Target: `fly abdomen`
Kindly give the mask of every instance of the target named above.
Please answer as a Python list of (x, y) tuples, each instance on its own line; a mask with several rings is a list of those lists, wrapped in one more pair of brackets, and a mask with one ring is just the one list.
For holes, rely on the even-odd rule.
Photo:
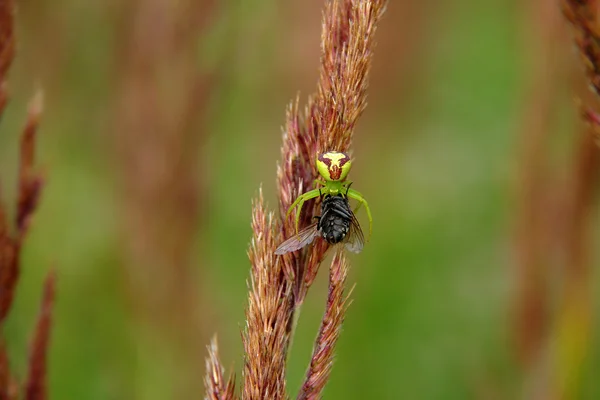
[(322, 214), (319, 220), (318, 228), (321, 230), (323, 238), (333, 245), (340, 242), (345, 238), (349, 231), (352, 219), (352, 212), (349, 206), (347, 199), (341, 195), (329, 196), (328, 195), (324, 197), (322, 204)]

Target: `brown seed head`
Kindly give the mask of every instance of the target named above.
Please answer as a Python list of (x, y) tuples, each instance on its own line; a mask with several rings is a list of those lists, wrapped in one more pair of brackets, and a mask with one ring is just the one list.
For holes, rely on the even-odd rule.
[(48, 275), (45, 282), (43, 295), (41, 303), (41, 307), (36, 329), (30, 350), (28, 373), (24, 388), (24, 400), (44, 400), (48, 397), (47, 390), (47, 360), (48, 346), (50, 337), (56, 278), (55, 272), (51, 271)]
[(283, 265), (274, 254), (276, 248), (275, 233), (277, 227), (272, 213), (267, 214), (261, 190), (254, 204), (252, 226), (254, 233), (248, 254), (252, 268), (249, 290), (248, 307), (246, 313), (246, 327), (243, 337), (245, 355), (243, 375), (244, 385), (242, 399), (286, 399), (285, 367), (289, 342), (289, 326), (293, 310), (292, 286), (284, 274)]

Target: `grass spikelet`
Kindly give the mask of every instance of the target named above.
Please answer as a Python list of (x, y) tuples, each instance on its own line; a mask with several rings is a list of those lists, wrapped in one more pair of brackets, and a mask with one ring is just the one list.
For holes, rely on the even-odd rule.
[(599, 16), (600, 6), (598, 2), (590, 0), (563, 0), (561, 3), (563, 14), (570, 23), (574, 34), (574, 41), (584, 68), (587, 80), (590, 87), (596, 95), (592, 105), (590, 99), (577, 101), (581, 117), (583, 121), (589, 123), (596, 138), (600, 137), (600, 117), (598, 114), (598, 100), (600, 100), (600, 23), (598, 19)]
[[(16, 211), (14, 221), (14, 229), (11, 229), (4, 204), (0, 204), (0, 326), (3, 324), (11, 308), (20, 272), (21, 249), (26, 235), (29, 224), (37, 206), (43, 184), (43, 180), (40, 174), (36, 172), (34, 167), (36, 134), (41, 112), (41, 95), (38, 94), (31, 103), (26, 124), (21, 137), (18, 187)], [(28, 376), (23, 391), (25, 400), (47, 399), (46, 378), (46, 357), (49, 340), (51, 324), (51, 313), (54, 296), (55, 275), (52, 271), (46, 279), (40, 315), (31, 348), (28, 369)], [(10, 370), (3, 343), (0, 343), (0, 399), (11, 399), (19, 397), (19, 388)]]
[(340, 335), (345, 314), (348, 304), (348, 297), (345, 293), (345, 284), (348, 273), (349, 265), (341, 249), (335, 255), (332, 261), (329, 277), (329, 291), (326, 306), (326, 310), (322, 320), (320, 329), (315, 344), (311, 361), (306, 377), (298, 397), (299, 400), (308, 400), (319, 399), (328, 380), (333, 366), (335, 346)]
[(378, 22), (383, 14), (387, 2), (380, 0), (368, 1), (346, 0), (336, 0), (327, 2), (324, 13), (321, 42), (322, 46), (320, 77), (316, 99), (318, 105), (319, 131), (318, 139), (320, 152), (333, 149), (338, 151), (349, 152), (351, 147), (353, 130), (358, 119), (366, 107), (368, 80), (374, 46), (374, 36)]
[[(43, 183), (42, 176), (34, 169), (36, 135), (43, 106), (41, 92), (37, 92), (30, 104), (26, 121), (21, 135), (18, 185), (14, 221), (12, 226), (4, 203), (0, 201), (0, 328), (2, 327), (11, 308), (20, 272), (20, 258), (22, 245), (31, 219), (37, 207)], [(28, 368), (28, 377), (21, 393), (19, 385), (14, 375), (11, 371), (4, 341), (0, 339), (0, 400), (23, 398), (27, 400), (42, 400), (47, 398), (46, 371), (46, 362), (51, 324), (51, 313), (54, 296), (55, 275), (52, 271), (46, 279), (40, 314), (31, 347)], [(14, 24), (14, 3), (9, 0), (0, 0), (0, 118), (8, 101), (6, 75), (13, 60), (15, 49)]]
[(42, 185), (42, 177), (33, 171), (35, 136), (41, 112), (41, 95), (37, 95), (31, 103), (26, 123), (21, 138), (18, 189), (17, 212), (15, 218), (16, 234), (11, 234), (7, 218), (6, 210), (0, 204), (0, 288), (0, 323), (5, 319), (12, 303), (20, 269), (20, 250), (28, 224), (36, 208), (39, 198)]
[(575, 35), (574, 40), (577, 47), (586, 71), (586, 75), (596, 94), (600, 95), (600, 25), (597, 20), (599, 8), (597, 1), (585, 0), (563, 0), (562, 3), (563, 14), (572, 25)]
[(288, 324), (290, 323), (293, 307), (292, 288), (283, 271), (283, 263), (279, 262), (274, 254), (276, 247), (276, 225), (273, 214), (266, 211), (261, 189), (253, 207), (252, 229), (254, 233), (248, 254), (252, 267), (249, 289), (248, 308), (246, 314), (246, 327), (243, 337), (245, 355), (243, 375), (244, 385), (242, 399), (283, 399), (287, 397), (285, 376), (287, 352), (290, 337)]
[(44, 286), (44, 291), (41, 303), (40, 313), (30, 351), (28, 374), (24, 389), (24, 400), (44, 400), (48, 397), (47, 390), (47, 372), (46, 368), (47, 360), (47, 351), (50, 338), (51, 325), (52, 321), (52, 312), (54, 301), (56, 278), (55, 272), (51, 271), (47, 277)]
[[(562, 0), (561, 5), (564, 16), (571, 24), (578, 53), (584, 65), (586, 82), (592, 93), (578, 89), (577, 100), (581, 118), (590, 125), (573, 137), (573, 150), (567, 166), (561, 165), (560, 174), (553, 170), (552, 126), (557, 88), (558, 69), (555, 62), (547, 62), (560, 34), (557, 6), (541, 1), (533, 10), (535, 16), (542, 15), (535, 33), (541, 38), (535, 49), (535, 64), (531, 99), (527, 102), (528, 124), (523, 132), (524, 148), (522, 157), (521, 204), (517, 245), (517, 264), (520, 270), (517, 349), (520, 361), (525, 372), (524, 387), (527, 398), (578, 398), (585, 355), (589, 351), (591, 322), (591, 299), (590, 284), (593, 214), (597, 202), (596, 189), (600, 160), (597, 146), (593, 142), (593, 132), (597, 137), (600, 119), (597, 113), (600, 90), (600, 32), (598, 22), (598, 3), (594, 1)], [(560, 284), (554, 288), (552, 265), (560, 266)], [(561, 221), (556, 222), (555, 215), (561, 215)]]
[(208, 357), (206, 360), (206, 368), (205, 385), (206, 395), (205, 400), (233, 400), (237, 398), (235, 395), (235, 379), (232, 374), (226, 382), (224, 378), (224, 370), (219, 359), (217, 340), (215, 336), (208, 347)]
[(34, 97), (29, 106), (28, 115), (21, 139), (20, 152), (19, 184), (18, 205), (16, 219), (16, 226), (20, 236), (24, 235), (32, 215), (38, 203), (40, 192), (43, 182), (41, 175), (35, 172), (34, 168), (35, 154), (35, 140), (41, 114), (43, 107), (43, 95), (39, 91)]

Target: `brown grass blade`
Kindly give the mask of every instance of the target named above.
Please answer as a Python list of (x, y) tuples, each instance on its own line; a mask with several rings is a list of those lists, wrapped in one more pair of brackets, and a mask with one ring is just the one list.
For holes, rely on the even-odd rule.
[(6, 351), (6, 347), (4, 343), (0, 341), (0, 400), (14, 400), (19, 399), (18, 386), (14, 378), (11, 373), (9, 366), (8, 356)]
[(232, 373), (226, 382), (224, 378), (224, 369), (219, 359), (217, 340), (215, 335), (208, 347), (209, 356), (206, 360), (206, 366), (205, 387), (206, 393), (205, 400), (232, 400), (236, 399), (235, 392), (235, 379)]
[[(209, 37), (217, 18), (222, 3), (214, 0), (187, 0), (175, 1), (136, 0), (118, 2), (118, 31), (115, 52), (112, 146), (117, 172), (117, 201), (125, 282), (133, 317), (143, 326), (150, 326), (156, 337), (168, 350), (156, 356), (154, 362), (145, 369), (134, 386), (143, 386), (150, 382), (170, 388), (172, 398), (192, 398), (203, 390), (202, 382), (196, 378), (205, 361), (199, 357), (213, 330), (203, 320), (216, 317), (210, 311), (210, 299), (205, 295), (209, 290), (198, 290), (197, 282), (205, 282), (201, 275), (209, 268), (205, 257), (201, 266), (192, 264), (198, 233), (205, 229), (204, 223), (207, 219), (210, 168), (205, 157), (198, 155), (208, 136), (208, 123), (213, 115), (208, 111), (220, 78), (219, 68), (199, 68), (199, 45)], [(141, 343), (137, 361), (143, 363), (152, 348)], [(170, 377), (170, 364), (179, 365), (175, 383)]]
[(0, 327), (8, 314), (13, 299), (15, 287), (18, 279), (19, 271), (16, 249), (11, 238), (8, 234), (8, 230), (3, 230), (0, 234)]
[[(42, 109), (42, 94), (38, 92), (30, 104), (26, 123), (21, 136), (17, 203), (15, 217), (15, 234), (11, 233), (11, 228), (4, 203), (0, 202), (0, 328), (11, 307), (20, 271), (20, 259), (21, 245), (32, 215), (36, 209), (42, 185), (42, 178), (34, 172), (36, 134)], [(46, 363), (51, 321), (51, 312), (54, 298), (55, 274), (51, 271), (45, 282), (40, 315), (30, 351), (28, 376), (23, 391), (25, 400), (42, 400), (47, 398), (46, 381)], [(10, 0), (0, 0), (0, 118), (8, 101), (6, 74), (13, 60), (15, 49), (14, 24), (14, 3)], [(21, 398), (19, 385), (11, 372), (4, 342), (0, 340), (0, 400), (9, 400)]]
[(345, 284), (348, 273), (349, 266), (342, 249), (339, 249), (332, 261), (329, 279), (329, 292), (326, 305), (326, 309), (316, 341), (307, 375), (298, 396), (298, 400), (312, 400), (319, 399), (328, 380), (333, 366), (335, 346), (340, 336), (345, 315), (348, 304), (348, 296), (344, 295)]
[(21, 137), (20, 152), (19, 184), (16, 220), (16, 225), (20, 241), (25, 233), (31, 217), (36, 208), (43, 183), (41, 176), (34, 172), (35, 150), (36, 135), (43, 107), (43, 93), (37, 92), (30, 104), (26, 123)]
[(4, 110), (8, 101), (8, 93), (7, 86), (6, 82), (2, 82), (0, 79), (0, 117), (1, 119)]
[(56, 276), (55, 272), (51, 271), (46, 278), (44, 286), (44, 291), (41, 303), (41, 307), (35, 332), (30, 351), (28, 373), (24, 388), (24, 400), (44, 400), (48, 397), (47, 390), (47, 357), (52, 321), (52, 314), (55, 294)]
[[(4, 204), (0, 203), (0, 326), (6, 316), (12, 302), (14, 287), (17, 278), (17, 274), (14, 267), (14, 249), (10, 235), (8, 221)], [(8, 100), (6, 81), (5, 83), (6, 75), (14, 57), (14, 3), (9, 0), (0, 0), (0, 118)]]
[(0, 400), (9, 400), (18, 399), (18, 386), (15, 381), (12, 375), (10, 370), (8, 357), (5, 345), (3, 341), (0, 341)]
[(38, 93), (30, 104), (27, 120), (21, 136), (20, 159), (17, 211), (15, 219), (17, 230), (16, 237), (11, 236), (5, 208), (0, 203), (0, 289), (0, 323), (6, 318), (14, 296), (14, 292), (20, 271), (20, 248), (28, 225), (37, 205), (42, 185), (42, 178), (34, 172), (34, 156), (36, 133), (42, 108), (42, 102), (41, 93)]
[(548, 328), (549, 316), (549, 307), (545, 300), (549, 289), (546, 284), (547, 264), (556, 255), (551, 253), (556, 246), (554, 236), (556, 219), (549, 217), (555, 213), (556, 192), (547, 145), (552, 133), (552, 115), (556, 90), (556, 85), (551, 84), (558, 79), (557, 64), (551, 61), (556, 42), (562, 34), (560, 13), (555, 5), (542, 0), (537, 0), (531, 3), (525, 3), (527, 18), (527, 37), (530, 41), (527, 47), (527, 56), (531, 59), (525, 72), (528, 78), (522, 110), (518, 159), (518, 175), (516, 191), (515, 234), (514, 247), (515, 245), (516, 289), (513, 315), (514, 323), (512, 332), (516, 357), (522, 366), (528, 368), (537, 361), (538, 355), (544, 345), (544, 338)]
[(14, 57), (15, 49), (14, 17), (15, 6), (13, 0), (0, 0), (0, 85), (4, 82), (6, 75)]
[(585, 363), (592, 341), (593, 311), (593, 295), (590, 283), (593, 264), (594, 229), (598, 195), (598, 187), (600, 175), (600, 153), (592, 135), (583, 130), (578, 138), (573, 159), (573, 165), (566, 188), (567, 197), (562, 212), (567, 216), (562, 237), (565, 254), (564, 272), (556, 322), (552, 335), (557, 346), (553, 374), (551, 381), (555, 393), (560, 394), (561, 399), (575, 399), (580, 397), (581, 383)]
[(9, 367), (8, 358), (5, 345), (3, 341), (0, 341), (0, 400), (4, 400), (4, 399), (8, 398), (8, 391), (10, 379), (10, 371)]

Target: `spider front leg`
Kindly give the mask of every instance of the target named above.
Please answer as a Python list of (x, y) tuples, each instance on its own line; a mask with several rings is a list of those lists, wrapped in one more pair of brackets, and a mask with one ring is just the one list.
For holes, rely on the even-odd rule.
[(326, 186), (326, 182), (323, 180), (319, 179), (315, 179), (313, 182), (313, 184), (316, 188), (318, 184), (319, 184), (324, 187)]
[(302, 209), (304, 202), (314, 198), (319, 197), (321, 193), (319, 189), (314, 189), (301, 195), (294, 201), (288, 210), (286, 214), (286, 219), (293, 209), (298, 206), (296, 213), (295, 224), (296, 229), (296, 233), (298, 233), (298, 227), (301, 209)]
[(369, 235), (369, 239), (372, 233), (372, 217), (370, 209), (367, 202), (361, 193), (353, 189), (348, 189), (347, 193), (347, 197), (357, 200), (359, 202), (359, 206), (356, 209), (357, 211), (361, 204), (364, 204), (366, 210), (370, 225)]

